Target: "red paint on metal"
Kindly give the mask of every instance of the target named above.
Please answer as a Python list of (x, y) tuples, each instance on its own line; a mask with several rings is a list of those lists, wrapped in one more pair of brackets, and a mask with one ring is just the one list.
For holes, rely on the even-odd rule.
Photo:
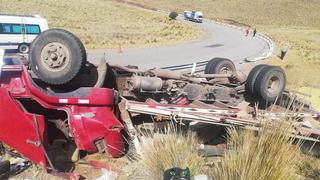
[(184, 105), (188, 103), (188, 99), (184, 97), (185, 98), (182, 98), (175, 104), (180, 105)]
[[(124, 150), (124, 146), (121, 131), (123, 127), (114, 114), (114, 90), (105, 88), (89, 88), (88, 96), (79, 98), (74, 96), (70, 97), (60, 94), (55, 94), (55, 96), (50, 96), (33, 84), (31, 79), (25, 67), (16, 65), (12, 66), (6, 65), (1, 74), (0, 85), (0, 140), (12, 147), (36, 164), (41, 164), (45, 169), (47, 165), (45, 156), (41, 147), (31, 143), (38, 141), (33, 121), (33, 114), (26, 112), (19, 104), (16, 100), (25, 98), (34, 100), (45, 108), (65, 111), (68, 115), (69, 130), (78, 148), (88, 152), (97, 152), (95, 141), (103, 139), (105, 140), (109, 154), (113, 157), (118, 157), (122, 155)], [(45, 134), (46, 129), (44, 116), (37, 114), (36, 119), (38, 123), (42, 142), (47, 142)], [(85, 99), (89, 100), (89, 104), (79, 104), (78, 99)], [(67, 99), (68, 103), (60, 103), (58, 99)]]
[[(0, 88), (0, 141), (4, 142), (4, 143), (9, 145), (13, 148), (17, 150), (24, 156), (31, 160), (37, 164), (43, 164), (44, 168), (46, 168), (46, 161), (44, 153), (40, 147), (30, 143), (30, 142), (34, 142), (34, 143), (38, 142), (38, 138), (34, 126), (33, 115), (25, 112), (19, 107), (15, 101), (10, 95), (6, 88)], [(42, 140), (44, 136), (44, 120), (42, 116), (37, 116), (37, 120)]]

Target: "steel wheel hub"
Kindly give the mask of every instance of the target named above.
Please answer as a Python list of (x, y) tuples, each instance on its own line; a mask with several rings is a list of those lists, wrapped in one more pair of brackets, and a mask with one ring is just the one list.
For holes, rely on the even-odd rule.
[(68, 48), (64, 45), (58, 42), (53, 42), (48, 44), (42, 49), (41, 56), (41, 62), (44, 66), (47, 69), (51, 71), (58, 71), (66, 67), (66, 66), (69, 62), (70, 59), (69, 52)]
[(227, 67), (223, 67), (222, 69), (221, 67), (220, 74), (232, 74), (232, 70), (231, 69)]
[(274, 76), (275, 77), (271, 77), (268, 82), (267, 86), (267, 90), (271, 93), (275, 94), (276, 92), (277, 94), (280, 88), (280, 80), (279, 78)]

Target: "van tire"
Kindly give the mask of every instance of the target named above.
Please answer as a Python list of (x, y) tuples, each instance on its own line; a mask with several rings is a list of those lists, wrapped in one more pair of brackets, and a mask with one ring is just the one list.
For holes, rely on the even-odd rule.
[(257, 94), (264, 100), (267, 102), (272, 102), (270, 103), (276, 102), (277, 98), (281, 96), (284, 90), (286, 83), (286, 76), (284, 71), (282, 68), (275, 66), (268, 66), (264, 68), (263, 68), (259, 74), (258, 75), (254, 84), (254, 89)]
[(18, 52), (24, 54), (25, 54), (29, 53), (30, 47), (29, 49), (29, 45), (25, 43), (20, 43), (22, 44), (19, 44), (18, 48)]
[(257, 77), (261, 71), (263, 69), (269, 66), (265, 64), (260, 64), (256, 66), (250, 71), (250, 72), (248, 76), (246, 81), (245, 88), (246, 92), (251, 93), (249, 94), (255, 95), (254, 88), (254, 84), (256, 81)]
[(79, 75), (81, 70), (82, 70), (87, 59), (85, 50), (84, 46), (78, 37), (67, 31), (60, 29), (50, 29), (43, 32), (32, 42), (30, 54), (29, 56), (30, 60), (30, 65), (33, 72), (43, 81), (49, 84), (54, 85), (61, 85), (69, 82)]

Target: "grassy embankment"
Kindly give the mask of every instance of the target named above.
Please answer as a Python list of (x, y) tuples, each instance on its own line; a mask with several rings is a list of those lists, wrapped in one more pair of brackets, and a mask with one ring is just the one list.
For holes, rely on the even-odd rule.
[[(248, 0), (230, 1), (216, 0), (212, 1), (206, 0), (165, 0), (161, 1), (153, 0), (129, 0), (132, 2), (139, 3), (150, 7), (173, 11), (182, 12), (185, 10), (199, 10), (203, 12), (205, 17), (241, 26), (250, 26), (257, 29), (260, 32), (268, 35), (274, 40), (277, 47), (273, 57), (266, 63), (280, 65), (286, 70), (290, 89), (296, 89), (309, 94), (313, 94), (313, 97), (308, 99), (320, 108), (320, 78), (319, 74), (320, 64), (320, 2), (313, 0), (308, 1), (302, 0), (258, 0), (254, 1)], [(284, 43), (289, 43), (290, 48), (284, 61), (280, 61), (277, 55)]]
[(38, 14), (47, 19), (50, 27), (64, 28), (74, 33), (81, 38), (87, 48), (93, 49), (96, 48), (118, 48), (120, 43), (123, 48), (132, 47), (145, 47), (162, 45), (167, 44), (172, 44), (192, 40), (200, 37), (203, 34), (193, 26), (184, 24), (177, 21), (172, 21), (165, 17), (161, 16), (156, 13), (147, 11), (137, 8), (128, 6), (114, 1), (98, 0), (70, 0), (66, 1), (50, 0), (30, 0), (26, 1), (16, 0), (0, 0), (0, 13), (30, 14)]
[(223, 157), (217, 157), (203, 158), (199, 157), (196, 150), (200, 140), (190, 132), (183, 135), (175, 132), (164, 135), (157, 134), (152, 138), (148, 138), (144, 140), (141, 147), (142, 153), (140, 162), (135, 163), (137, 168), (131, 169), (131, 174), (126, 174), (128, 179), (138, 179), (138, 177), (142, 177), (150, 179), (162, 179), (164, 171), (172, 167), (189, 168), (192, 177), (198, 174), (207, 174), (211, 179), (228, 180), (232, 179), (247, 180), (253, 180), (257, 179), (266, 180), (272, 179), (277, 180), (306, 179), (316, 179), (320, 178), (319, 160), (304, 155), (300, 153), (299, 148), (300, 143), (295, 141), (288, 136), (288, 132), (291, 128), (287, 122), (283, 121), (276, 125), (264, 125), (259, 133), (254, 132), (250, 130), (229, 129), (227, 143), (228, 151), (226, 151)]

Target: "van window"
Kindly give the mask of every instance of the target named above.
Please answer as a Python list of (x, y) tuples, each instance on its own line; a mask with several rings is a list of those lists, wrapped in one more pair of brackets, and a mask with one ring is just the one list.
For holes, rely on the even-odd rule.
[(1, 24), (0, 27), (1, 28), (0, 33), (5, 34), (21, 34), (22, 30), (22, 28), (21, 24)]
[(39, 34), (40, 33), (40, 29), (39, 25), (33, 25), (27, 24), (25, 25), (26, 29), (26, 33), (29, 34)]
[(12, 32), (15, 33), (20, 33), (18, 34), (22, 33), (22, 29), (21, 25), (15, 24), (13, 24), (12, 27)]
[(40, 34), (41, 30), (39, 25), (29, 24), (24, 25), (24, 26), (20, 24), (0, 24), (0, 33), (5, 34), (19, 34), (23, 33), (30, 34)]
[(9, 24), (4, 24), (3, 27), (3, 32), (6, 33), (11, 33), (11, 25)]

